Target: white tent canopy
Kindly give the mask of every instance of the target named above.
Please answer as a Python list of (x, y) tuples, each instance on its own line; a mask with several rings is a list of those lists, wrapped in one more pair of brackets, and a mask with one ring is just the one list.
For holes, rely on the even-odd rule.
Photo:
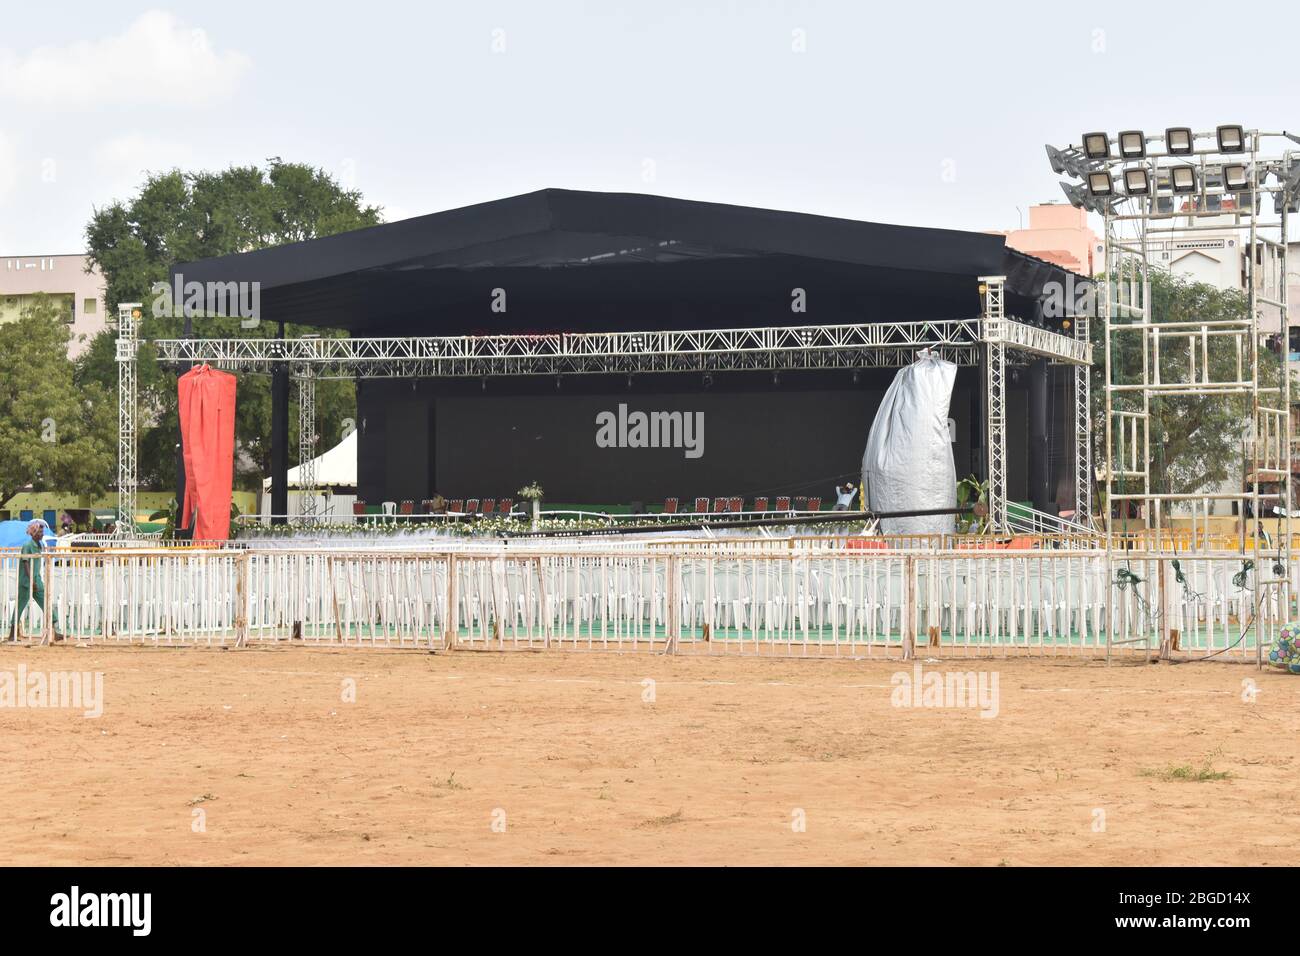
[[(315, 469), (315, 484), (318, 489), (331, 488), (355, 488), (357, 483), (357, 457), (358, 441), (357, 432), (354, 430), (338, 444), (314, 459)], [(301, 465), (288, 470), (288, 484), (290, 488), (300, 488)], [(269, 476), (263, 480), (263, 491), (269, 491), (272, 486), (272, 480)]]

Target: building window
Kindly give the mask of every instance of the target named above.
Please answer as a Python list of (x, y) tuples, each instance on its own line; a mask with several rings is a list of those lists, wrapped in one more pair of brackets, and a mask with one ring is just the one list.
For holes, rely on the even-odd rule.
[(83, 300), (83, 315), (93, 315), (97, 313), (97, 299), (93, 298), (87, 298)]

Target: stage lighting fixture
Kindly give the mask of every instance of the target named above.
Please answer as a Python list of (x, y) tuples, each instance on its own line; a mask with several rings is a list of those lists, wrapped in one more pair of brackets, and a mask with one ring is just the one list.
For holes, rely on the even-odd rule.
[(1142, 130), (1120, 131), (1117, 138), (1119, 154), (1123, 159), (1131, 159), (1144, 158), (1146, 154), (1146, 141)]
[(1061, 182), (1060, 185), (1063, 191), (1071, 205), (1076, 208), (1086, 208), (1087, 202), (1086, 194), (1082, 187), (1076, 184)]
[(1109, 197), (1114, 195), (1114, 182), (1109, 172), (1103, 171), (1090, 172), (1087, 178), (1088, 193), (1093, 197)]
[(1082, 138), (1085, 155), (1090, 159), (1106, 159), (1110, 158), (1109, 140), (1106, 133), (1102, 132), (1084, 133)]
[(1225, 192), (1241, 192), (1249, 190), (1250, 186), (1247, 168), (1244, 164), (1228, 164), (1223, 167), (1223, 179)]
[(1220, 153), (1241, 153), (1245, 151), (1246, 147), (1243, 127), (1239, 125), (1225, 125), (1217, 127), (1216, 133)]
[(1171, 187), (1174, 193), (1191, 193), (1197, 190), (1197, 180), (1195, 167), (1188, 165), (1172, 166), (1170, 178)]
[(1045, 147), (1049, 160), (1049, 163), (1054, 173), (1061, 174), (1069, 172), (1062, 152), (1048, 143)]
[(1183, 127), (1166, 128), (1165, 135), (1166, 152), (1171, 155), (1188, 155), (1194, 152), (1194, 137), (1191, 129)]
[(1275, 211), (1280, 214), (1284, 208), (1291, 212), (1297, 212), (1296, 206), (1300, 200), (1300, 159), (1292, 158), (1285, 172), (1279, 171), (1277, 175), (1282, 188), (1274, 194)]
[(1125, 192), (1131, 196), (1149, 195), (1151, 191), (1149, 174), (1145, 168), (1133, 168), (1124, 171)]

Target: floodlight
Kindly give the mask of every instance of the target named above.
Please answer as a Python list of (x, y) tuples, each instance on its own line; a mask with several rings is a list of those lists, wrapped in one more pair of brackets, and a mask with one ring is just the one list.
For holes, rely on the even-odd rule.
[(1089, 194), (1094, 197), (1109, 197), (1115, 195), (1114, 182), (1108, 171), (1095, 171), (1088, 174), (1087, 183)]
[(1048, 143), (1045, 147), (1052, 170), (1055, 174), (1061, 174), (1069, 172), (1065, 160), (1061, 151)]
[[(1061, 187), (1072, 206), (1102, 215), (1108, 214), (1119, 198), (1111, 192), (1102, 198), (1096, 198), (1085, 188), (1077, 184), (1062, 182)], [(1101, 173), (1103, 177), (1107, 174)]]
[(1197, 190), (1197, 179), (1195, 167), (1187, 165), (1172, 166), (1170, 177), (1171, 187), (1174, 193), (1191, 193)]
[(1289, 212), (1297, 212), (1297, 206), (1300, 202), (1300, 159), (1292, 158), (1285, 172), (1279, 171), (1277, 175), (1282, 188), (1275, 192), (1274, 197), (1275, 211), (1279, 214), (1285, 209)]
[(1118, 149), (1120, 156), (1125, 159), (1131, 159), (1142, 158), (1146, 156), (1146, 140), (1143, 132), (1137, 130), (1121, 131), (1117, 136)]
[(1084, 133), (1082, 138), (1085, 155), (1090, 159), (1106, 159), (1110, 158), (1109, 140), (1106, 133), (1102, 132)]
[(1240, 192), (1250, 190), (1250, 185), (1247, 167), (1242, 164), (1228, 164), (1223, 167), (1223, 179), (1225, 192)]
[(1166, 152), (1171, 155), (1191, 155), (1194, 150), (1194, 137), (1191, 129), (1186, 127), (1175, 127), (1166, 129), (1165, 136)]
[(1150, 177), (1146, 168), (1132, 168), (1124, 171), (1124, 180), (1126, 193), (1131, 196), (1149, 195), (1151, 191)]
[(1083, 192), (1083, 187), (1076, 185), (1072, 182), (1061, 182), (1061, 191), (1065, 194), (1065, 198), (1070, 200), (1070, 205), (1077, 209), (1082, 209), (1086, 197)]
[(1243, 127), (1239, 125), (1224, 125), (1217, 127), (1216, 131), (1219, 149), (1223, 153), (1240, 153), (1245, 151), (1245, 140)]

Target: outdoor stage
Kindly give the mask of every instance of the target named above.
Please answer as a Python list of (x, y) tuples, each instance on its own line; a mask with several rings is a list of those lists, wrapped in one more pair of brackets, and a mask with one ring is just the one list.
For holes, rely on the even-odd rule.
[[(1089, 510), (1091, 475), (1088, 440), (1086, 326), (1045, 322), (1041, 303), (1067, 272), (1007, 248), (1002, 236), (888, 225), (639, 195), (544, 191), (273, 249), (176, 266), (172, 273), (187, 282), (258, 282), (266, 320), (346, 331), (349, 337), (206, 340), (197, 320), (194, 338), (156, 342), (162, 360), (274, 375), (273, 515), (287, 515), (289, 376), (298, 379), (301, 461), (314, 457), (314, 382), (329, 377), (358, 378), (359, 496), (369, 502), (507, 495), (535, 480), (552, 500), (652, 504), (671, 496), (831, 495), (836, 482), (857, 475), (867, 432), (892, 373), (928, 347), (963, 367), (952, 405), (954, 456), (959, 474), (988, 478), (994, 526), (1005, 527), (1005, 501), (1028, 498), (1042, 511)], [(601, 447), (596, 417), (620, 407), (702, 416), (703, 452), (693, 456), (684, 448)]]

